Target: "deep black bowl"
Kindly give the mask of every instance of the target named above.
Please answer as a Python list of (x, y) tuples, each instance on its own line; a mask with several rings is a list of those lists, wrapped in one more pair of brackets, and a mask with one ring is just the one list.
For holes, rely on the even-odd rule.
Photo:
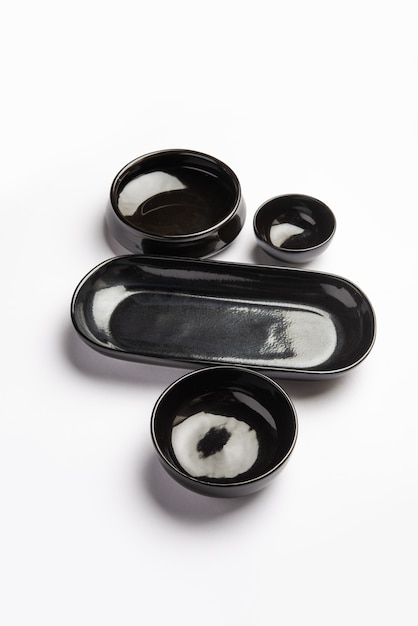
[(275, 197), (266, 202), (259, 208), (254, 217), (254, 231), (259, 244), (268, 254), (282, 261), (293, 263), (297, 263), (310, 261), (321, 253), (328, 247), (335, 232), (336, 226), (335, 216), (329, 207), (321, 201), (306, 195), (292, 194)]
[(236, 175), (227, 165), (212, 156), (191, 150), (173, 149), (147, 154), (127, 164), (117, 175), (112, 184), (106, 218), (108, 228), (117, 241), (129, 251), (138, 253), (199, 258), (206, 258), (223, 249), (233, 241), (242, 229), (246, 211), (240, 184)]
[(184, 376), (170, 386), (159, 398), (152, 413), (151, 426), (152, 439), (163, 467), (178, 482), (185, 487), (204, 495), (219, 497), (231, 497), (248, 495), (266, 486), (286, 463), (295, 445), (298, 430), (296, 413), (292, 402), (280, 386), (268, 377), (252, 370), (236, 367), (219, 366), (195, 371)]

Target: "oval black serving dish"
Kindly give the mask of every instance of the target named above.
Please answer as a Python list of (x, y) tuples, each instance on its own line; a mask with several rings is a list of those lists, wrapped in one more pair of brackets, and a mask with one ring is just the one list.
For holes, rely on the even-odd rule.
[(371, 350), (375, 337), (375, 317), (371, 304), (361, 290), (346, 279), (325, 273), (296, 269), (176, 258), (129, 255), (107, 260), (91, 271), (76, 288), (71, 305), (72, 321), (79, 334), (91, 347), (106, 355), (129, 360), (194, 368), (209, 365), (239, 365), (254, 368), (274, 377), (309, 379), (332, 377), (343, 373), (360, 363)]
[(297, 418), (293, 404), (282, 388), (271, 379), (258, 372), (240, 367), (219, 366), (195, 371), (174, 382), (159, 398), (154, 408), (151, 419), (151, 429), (152, 439), (161, 463), (170, 476), (185, 487), (204, 495), (219, 497), (232, 497), (248, 495), (266, 486), (285, 465), (294, 447), (297, 436)]
[(144, 155), (127, 164), (117, 175), (112, 183), (106, 217), (109, 230), (116, 240), (128, 250), (135, 253), (200, 258), (211, 256), (228, 246), (237, 236), (241, 230), (245, 219), (246, 209), (238, 178), (226, 164), (212, 156), (191, 150), (169, 149)]

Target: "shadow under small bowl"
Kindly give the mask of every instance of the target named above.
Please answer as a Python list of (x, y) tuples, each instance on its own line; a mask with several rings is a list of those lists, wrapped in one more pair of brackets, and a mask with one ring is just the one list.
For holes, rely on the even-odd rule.
[(278, 384), (266, 376), (255, 371), (239, 367), (218, 366), (195, 371), (184, 376), (175, 382), (160, 396), (153, 410), (151, 421), (151, 432), (154, 445), (164, 468), (178, 483), (191, 490), (204, 495), (219, 497), (232, 497), (248, 495), (266, 486), (277, 474), (287, 461), (294, 447), (297, 436), (297, 416), (291, 400)]
[(321, 201), (309, 196), (296, 194), (273, 197), (260, 207), (254, 217), (254, 231), (259, 244), (268, 254), (284, 262), (299, 263), (310, 261), (319, 255), (328, 247), (335, 232), (336, 226), (335, 216), (329, 207)]
[(227, 165), (212, 156), (191, 150), (172, 149), (146, 154), (127, 164), (117, 175), (112, 183), (106, 217), (107, 226), (115, 239), (130, 252), (156, 255), (201, 258), (209, 257), (229, 245), (240, 232), (244, 223), (246, 210), (237, 176)]

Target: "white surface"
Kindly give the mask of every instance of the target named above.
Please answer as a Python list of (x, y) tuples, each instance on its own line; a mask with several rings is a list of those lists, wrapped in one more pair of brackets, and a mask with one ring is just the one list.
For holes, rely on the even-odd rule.
[[(418, 47), (413, 2), (264, 2), (103, 2), (84, 0), (67, 4), (25, 1), (4, 6), (1, 29), (2, 89), (1, 110), (2, 398), (0, 425), (0, 622), (6, 626), (174, 624), (184, 626), (279, 624), (326, 626), (417, 623), (418, 429), (416, 402), (417, 328), (416, 303)], [(97, 355), (77, 338), (69, 320), (69, 302), (76, 284), (93, 266), (123, 250), (110, 245), (103, 227), (108, 190), (115, 173), (130, 160), (155, 149), (185, 147), (207, 152), (224, 160), (238, 174), (249, 209), (245, 227), (235, 243), (215, 258), (220, 260), (275, 263), (256, 248), (251, 219), (258, 206), (273, 195), (296, 192), (316, 196), (334, 209), (338, 224), (333, 244), (310, 268), (338, 273), (358, 284), (372, 300), (378, 319), (377, 343), (367, 360), (352, 373), (334, 382), (284, 383), (299, 415), (300, 435), (290, 462), (273, 485), (251, 499), (219, 501), (193, 495), (174, 483), (158, 465), (149, 436), (149, 415), (160, 393), (185, 371), (123, 362)]]

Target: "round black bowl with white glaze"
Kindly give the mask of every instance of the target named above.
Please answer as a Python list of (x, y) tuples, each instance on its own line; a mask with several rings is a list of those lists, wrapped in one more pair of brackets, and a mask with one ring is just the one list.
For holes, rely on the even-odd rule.
[(310, 196), (298, 194), (291, 194), (272, 198), (263, 204), (255, 214), (253, 223), (255, 235), (260, 246), (270, 255), (281, 261), (293, 263), (300, 263), (310, 261), (319, 255), (328, 247), (335, 232), (336, 226), (335, 216), (329, 207), (319, 200)]
[(200, 258), (210, 257), (230, 244), (240, 232), (245, 220), (246, 209), (238, 178), (228, 166), (216, 158), (196, 151), (180, 149), (172, 149), (146, 154), (127, 164), (117, 175), (112, 183), (106, 217), (107, 226), (115, 239), (130, 252), (148, 254)]
[(298, 429), (296, 412), (290, 399), (279, 385), (263, 374), (241, 367), (218, 366), (198, 370), (184, 376), (175, 382), (160, 396), (153, 410), (151, 421), (151, 432), (154, 445), (164, 468), (178, 483), (191, 490), (204, 495), (219, 497), (232, 497), (248, 495), (266, 486), (277, 474), (287, 461), (295, 445)]

